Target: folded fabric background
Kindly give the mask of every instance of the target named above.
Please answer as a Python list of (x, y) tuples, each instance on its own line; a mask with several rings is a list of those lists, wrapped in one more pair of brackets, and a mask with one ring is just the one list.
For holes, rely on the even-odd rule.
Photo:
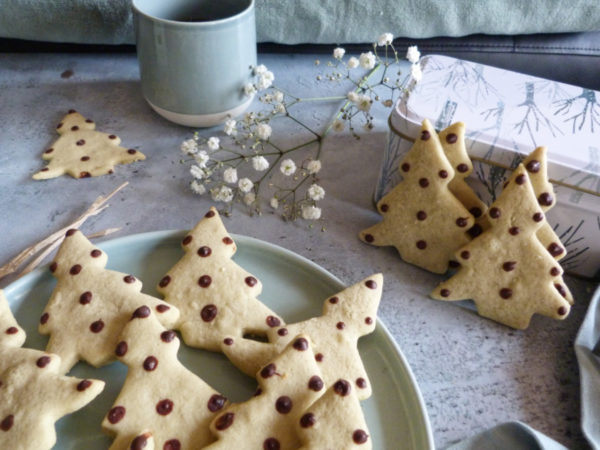
[[(256, 0), (256, 10), (258, 41), (285, 44), (311, 43), (320, 44), (353, 43), (371, 43), (381, 32), (390, 32), (397, 36), (413, 38), (425, 38), (437, 36), (462, 36), (478, 33), (511, 35), (518, 34), (571, 32), (600, 30), (600, 11), (597, 0), (574, 0), (567, 2), (560, 0), (483, 0), (325, 0)], [(94, 44), (134, 44), (134, 36), (132, 23), (131, 0), (0, 0), (0, 37), (43, 41)]]

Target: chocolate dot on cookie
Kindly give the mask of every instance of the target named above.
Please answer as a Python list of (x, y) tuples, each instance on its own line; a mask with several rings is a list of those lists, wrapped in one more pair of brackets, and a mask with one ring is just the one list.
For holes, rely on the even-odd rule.
[(144, 360), (143, 365), (144, 370), (149, 371), (154, 371), (158, 365), (158, 359), (153, 356), (149, 356)]
[(10, 430), (14, 424), (14, 415), (10, 414), (3, 418), (3, 419), (0, 423), (0, 429), (5, 432)]
[(340, 299), (336, 296), (334, 296), (328, 299), (329, 303), (333, 304), (337, 304), (339, 300)]
[(187, 235), (182, 241), (182, 245), (186, 246), (187, 245), (192, 242), (193, 238), (191, 235)]
[(174, 340), (176, 336), (176, 333), (172, 330), (169, 330), (161, 332), (160, 337), (163, 342), (168, 343)]
[(554, 286), (556, 290), (560, 293), (562, 297), (566, 298), (567, 297), (567, 293), (566, 290), (563, 285), (559, 284), (560, 283), (555, 283)]
[(300, 426), (303, 428), (309, 428), (315, 425), (316, 423), (316, 419), (313, 413), (308, 412), (303, 415), (300, 419)]
[(125, 407), (121, 406), (114, 406), (109, 412), (107, 416), (108, 421), (112, 424), (115, 424), (119, 422), (125, 417), (126, 411)]
[(429, 131), (425, 130), (424, 129), (421, 133), (421, 140), (423, 140), (425, 141), (430, 139), (431, 135)]
[(173, 401), (169, 399), (163, 399), (156, 404), (156, 412), (160, 415), (165, 416), (171, 413), (173, 409), (174, 405)]
[(215, 216), (215, 212), (213, 210), (209, 210), (205, 215), (204, 217), (207, 218), (211, 218)]
[(128, 345), (127, 342), (123, 341), (122, 341), (117, 344), (115, 351), (116, 356), (122, 357), (123, 356), (127, 353), (128, 349)]
[(539, 172), (541, 165), (539, 161), (537, 160), (532, 160), (528, 162), (525, 167), (528, 172), (535, 173)]
[(169, 310), (170, 310), (170, 306), (169, 306), (165, 304), (158, 304), (155, 308), (158, 313), (164, 313)]
[(86, 155), (87, 156), (83, 156), (79, 159), (83, 162), (87, 162), (86, 161), (90, 160), (90, 157)]
[(206, 288), (210, 286), (212, 282), (212, 278), (208, 275), (203, 275), (198, 280), (199, 287)]
[(68, 232), (65, 233), (65, 237), (69, 237), (74, 235), (77, 231), (77, 229), (73, 228), (70, 229), (66, 231)]
[(459, 227), (465, 227), (468, 223), (468, 222), (467, 218), (460, 217), (456, 219), (456, 225)]
[(380, 211), (384, 213), (388, 212), (389, 210), (389, 205), (387, 204), (382, 204), (380, 207)]
[(374, 240), (374, 236), (370, 234), (366, 234), (364, 237), (364, 240), (368, 243), (373, 243), (375, 239)]
[(554, 277), (560, 275), (561, 271), (558, 267), (554, 267), (550, 269), (550, 275)]
[(41, 356), (36, 362), (37, 367), (42, 368), (46, 367), (51, 361), (51, 358), (48, 356)]
[(92, 301), (93, 295), (90, 291), (85, 291), (87, 292), (82, 293), (79, 299), (79, 303), (83, 305), (88, 304)]
[(459, 163), (456, 168), (458, 172), (463, 173), (467, 172), (469, 170), (469, 166), (468, 165), (464, 163)]
[(130, 284), (135, 283), (136, 279), (133, 275), (125, 275), (127, 276), (123, 277), (123, 281), (128, 284)]
[(132, 319), (137, 318), (146, 318), (150, 316), (151, 312), (150, 308), (146, 305), (142, 305), (135, 310), (132, 315)]
[(458, 139), (458, 136), (454, 133), (450, 133), (446, 135), (446, 139), (445, 137), (447, 143), (452, 144), (456, 143)]
[(220, 431), (222, 431), (228, 428), (233, 424), (234, 420), (234, 413), (228, 412), (218, 417), (218, 418), (215, 423), (215, 428)]
[(203, 246), (199, 248), (197, 252), (198, 256), (203, 257), (207, 257), (211, 255), (212, 251), (210, 247), (206, 246)]
[(426, 249), (427, 245), (426, 241), (424, 240), (420, 240), (416, 242), (416, 247), (421, 250), (422, 250)]
[(282, 336), (286, 336), (288, 333), (288, 332), (287, 328), (280, 328), (277, 332), (278, 335), (284, 337)]
[(230, 245), (234, 243), (233, 239), (227, 236), (222, 239), (223, 244)]
[(508, 262), (504, 262), (502, 266), (503, 270), (507, 272), (513, 271), (516, 267), (517, 263), (516, 261), (506, 261)]
[(513, 296), (511, 295), (513, 294), (512, 289), (508, 288), (501, 288), (499, 292), (500, 297), (504, 299), (508, 299)]
[(308, 388), (316, 392), (320, 391), (324, 387), (324, 383), (320, 376), (314, 375), (309, 380), (308, 384)]
[(82, 392), (89, 388), (92, 384), (92, 381), (87, 379), (83, 379), (85, 380), (81, 380), (76, 386), (76, 390), (80, 392)]
[(293, 348), (299, 351), (306, 351), (309, 347), (309, 345), (308, 340), (302, 337), (299, 337), (299, 338), (295, 340), (293, 344)]
[(50, 272), (54, 273), (56, 270), (58, 266), (56, 262), (52, 262), (49, 267)]
[(470, 258), (470, 252), (467, 250), (463, 250), (460, 254), (460, 256), (461, 258), (466, 260)]
[(117, 136), (113, 134), (112, 134), (107, 137), (112, 140), (113, 140), (117, 138)]
[(525, 175), (523, 174), (519, 174), (515, 179), (516, 184), (519, 185), (523, 185), (526, 181), (527, 179)]
[(43, 153), (48, 154), (49, 154), (53, 152), (54, 150), (53, 148), (49, 148)]
[(473, 238), (474, 238), (482, 234), (483, 233), (483, 229), (480, 224), (476, 224), (468, 230), (467, 231), (468, 234)]
[(541, 222), (544, 218), (544, 214), (540, 212), (535, 212), (532, 217), (535, 222)]
[(554, 200), (552, 195), (550, 193), (544, 192), (538, 197), (538, 203), (542, 206), (551, 206)]
[(207, 403), (207, 408), (208, 406), (209, 411), (214, 412), (218, 411), (222, 409), (226, 402), (226, 398), (223, 396), (219, 394), (213, 394), (209, 399)]
[(361, 389), (365, 389), (367, 386), (367, 382), (364, 378), (360, 377), (356, 379), (356, 386)]
[(274, 316), (270, 315), (266, 317), (266, 323), (269, 327), (273, 328), (278, 326), (282, 324), (281, 323), (280, 319)]
[(438, 173), (439, 177), (443, 179), (447, 178), (448, 176), (448, 172), (445, 170), (440, 170)]
[(408, 172), (410, 169), (410, 164), (408, 163), (403, 163), (401, 166), (401, 170), (404, 172)]
[(82, 266), (79, 264), (74, 264), (70, 269), (69, 273), (72, 275), (76, 275), (80, 273), (82, 269)]
[(562, 316), (566, 314), (567, 314), (567, 308), (563, 306), (560, 306), (557, 311), (558, 315)]
[(258, 282), (256, 278), (252, 276), (249, 276), (245, 278), (245, 283), (250, 287), (254, 287)]
[(370, 317), (365, 317), (364, 321), (366, 325), (372, 325), (373, 321), (374, 320)]
[(428, 187), (429, 185), (429, 180), (427, 178), (423, 177), (424, 178), (420, 178), (418, 182), (421, 187), (424, 188)]
[(49, 317), (49, 313), (45, 312), (41, 315), (40, 320), (40, 324), (44, 325), (45, 324), (47, 323), (50, 316)]
[(267, 365), (261, 370), (260, 375), (264, 378), (269, 378), (276, 374), (276, 366), (274, 363), (270, 363)]
[(417, 212), (416, 216), (419, 221), (422, 221), (426, 219), (427, 217), (427, 213), (424, 211), (421, 210)]
[(358, 429), (353, 432), (352, 439), (353, 437), (353, 442), (357, 444), (363, 444), (367, 442), (368, 440), (368, 435), (365, 431), (361, 429)]
[(564, 249), (557, 243), (551, 243), (547, 248), (547, 249), (552, 256), (556, 257), (560, 255), (564, 252)]
[(279, 441), (276, 438), (272, 437), (268, 437), (263, 443), (263, 450), (280, 450), (280, 445)]
[(171, 276), (167, 275), (161, 279), (159, 283), (159, 287), (163, 288), (167, 286), (171, 281)]
[(82, 146), (85, 145), (86, 141), (83, 139), (81, 139), (76, 142), (77, 147), (78, 146)]
[(377, 287), (377, 283), (373, 280), (366, 280), (365, 282), (365, 286), (370, 289), (376, 289)]
[(345, 323), (341, 321), (336, 323), (336, 328), (339, 330), (343, 330), (345, 327)]
[(520, 228), (516, 226), (512, 226), (514, 227), (510, 227), (508, 231), (510, 232), (508, 233), (514, 236), (518, 235), (520, 232)]
[(203, 307), (200, 313), (201, 318), (205, 322), (210, 322), (216, 318), (218, 311), (218, 310), (217, 306), (213, 304), (210, 304)]
[(233, 345), (234, 341), (233, 339), (228, 337), (223, 340), (223, 343), (228, 346), (229, 346)]
[(479, 218), (483, 213), (481, 209), (478, 207), (473, 207), (469, 209), (469, 211), (475, 218)]
[(293, 403), (291, 398), (288, 396), (283, 395), (285, 396), (281, 396), (276, 400), (275, 404), (275, 408), (279, 413), (283, 414), (287, 414), (291, 411), (293, 407)]
[(102, 331), (105, 325), (103, 321), (100, 319), (101, 320), (94, 321), (90, 326), (90, 331), (94, 333), (98, 333)]
[(350, 383), (344, 379), (340, 379), (334, 383), (333, 388), (334, 392), (339, 395), (343, 397), (349, 395), (351, 388)]
[(102, 251), (98, 249), (95, 249), (91, 251), (90, 254), (91, 257), (96, 258), (102, 255)]
[(318, 362), (322, 362), (324, 359), (324, 355), (322, 353), (319, 353), (315, 354), (315, 360)]
[(501, 216), (501, 212), (499, 208), (495, 207), (491, 207), (489, 211), (489, 216), (492, 218), (496, 219), (500, 217)]
[(90, 173), (86, 171), (82, 171), (81, 173), (80, 171), (79, 178), (89, 178), (91, 177), (91, 173)]
[(8, 328), (5, 331), (6, 334), (11, 335), (17, 334), (19, 330), (16, 327), (12, 326)]
[(151, 435), (149, 432), (136, 436), (131, 443), (130, 450), (141, 450), (145, 449), (148, 443), (148, 440)]
[(448, 297), (450, 294), (450, 290), (446, 289), (441, 289), (440, 291), (440, 295), (443, 297)]
[(128, 149), (127, 152), (128, 154), (133, 155), (137, 153), (137, 150), (133, 149)]
[(164, 443), (162, 450), (181, 450), (181, 444), (179, 440), (177, 439), (170, 439)]

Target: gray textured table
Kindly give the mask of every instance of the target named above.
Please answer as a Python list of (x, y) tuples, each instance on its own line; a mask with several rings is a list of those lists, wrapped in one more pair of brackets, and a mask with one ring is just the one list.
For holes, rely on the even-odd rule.
[[(385, 282), (379, 317), (389, 328), (410, 363), (424, 397), (437, 446), (441, 448), (504, 421), (521, 420), (572, 448), (586, 448), (579, 426), (580, 412), (579, 385), (573, 341), (596, 284), (575, 279), (566, 279), (577, 300), (569, 318), (564, 323), (536, 317), (526, 332), (510, 330), (456, 305), (427, 299), (429, 291), (440, 281), (440, 277), (402, 262), (393, 248), (379, 249), (363, 245), (357, 238), (357, 232), (378, 220), (371, 199), (386, 138), (387, 110), (375, 110), (375, 129), (356, 140), (346, 132), (326, 138), (320, 182), (327, 192), (322, 204), (326, 231), (302, 221), (286, 223), (273, 214), (251, 217), (240, 207), (225, 223), (230, 232), (252, 236), (284, 247), (312, 260), (349, 285), (377, 271), (384, 272)], [(88, 220), (82, 230), (88, 232), (121, 226), (120, 236), (152, 230), (187, 229), (195, 224), (212, 203), (209, 197), (196, 197), (189, 189), (189, 167), (180, 163), (180, 143), (191, 136), (193, 130), (171, 124), (152, 112), (141, 97), (136, 57), (131, 53), (117, 54), (0, 54), (0, 121), (2, 128), (0, 139), (0, 265), (5, 263), (23, 249), (74, 220), (99, 194), (106, 194), (126, 180), (130, 184), (111, 201), (110, 209)], [(33, 181), (30, 176), (44, 165), (39, 155), (56, 138), (55, 125), (71, 107), (94, 119), (99, 130), (119, 135), (125, 146), (141, 149), (149, 158), (144, 162), (116, 168), (115, 174), (78, 181), (67, 176), (47, 181)], [(320, 68), (313, 65), (315, 55), (261, 54), (258, 59), (276, 73), (276, 84), (300, 96), (313, 96), (329, 92), (315, 79)], [(306, 103), (298, 113), (317, 128), (326, 126), (341, 104), (337, 103)], [(288, 144), (299, 138), (293, 130), (274, 128), (274, 136)], [(10, 278), (0, 281), (0, 288), (10, 282)]]

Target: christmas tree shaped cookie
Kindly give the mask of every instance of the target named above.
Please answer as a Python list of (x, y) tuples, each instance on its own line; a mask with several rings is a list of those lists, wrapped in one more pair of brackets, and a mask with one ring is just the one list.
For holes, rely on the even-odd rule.
[(58, 282), (41, 317), (39, 327), (40, 333), (51, 336), (46, 351), (59, 354), (62, 360), (62, 370), (64, 374), (81, 358), (96, 367), (114, 360), (114, 350), (119, 334), (138, 306), (147, 305), (157, 312), (159, 319), (165, 326), (170, 327), (174, 325), (179, 316), (178, 310), (165, 302), (140, 292), (143, 284), (133, 276), (105, 269), (108, 255), (95, 246), (79, 231), (73, 229), (68, 232), (50, 268)]
[(2, 290), (0, 288), (0, 347), (18, 347), (22, 346), (26, 338), (26, 333), (17, 323), (11, 311), (7, 300)]
[(554, 259), (536, 237), (536, 233), (545, 224), (545, 217), (538, 202), (525, 167), (521, 163), (514, 173), (501, 194), (487, 212), (491, 227), (475, 239), (457, 251), (457, 258), (461, 265), (457, 273), (434, 290), (431, 297), (442, 300), (473, 299), (480, 315), (518, 329), (528, 327), (532, 314), (537, 313), (556, 319), (563, 319), (569, 314), (570, 304), (565, 298), (566, 293), (561, 275), (562, 271)]
[(465, 180), (473, 172), (473, 166), (465, 146), (465, 126), (463, 122), (458, 122), (451, 125), (439, 133), (439, 138), (445, 154), (455, 171), (455, 175), (447, 186), (454, 195), (469, 211), (476, 219), (482, 216), (485, 212), (487, 207), (483, 201), (478, 197)]
[[(539, 204), (543, 212), (546, 212), (554, 206), (556, 202), (553, 187), (548, 179), (547, 172), (547, 148), (542, 146), (537, 148), (530, 154), (526, 158), (523, 162), (531, 181), (536, 196)], [(554, 258), (559, 260), (566, 256), (566, 250), (562, 245), (559, 238), (551, 227), (549, 223), (545, 222), (543, 226), (537, 231), (537, 235), (541, 242)]]
[(160, 449), (199, 449), (215, 440), (209, 430), (209, 425), (216, 415), (227, 403), (226, 399), (180, 363), (177, 356), (180, 343), (174, 331), (165, 329), (157, 319), (157, 315), (149, 306), (141, 306), (135, 311), (131, 320), (125, 327), (115, 350), (117, 357), (128, 366), (127, 378), (113, 406), (107, 414), (102, 424), (105, 431), (116, 437), (111, 446), (111, 450), (128, 449), (131, 442), (136, 440), (143, 441), (145, 436), (151, 435), (155, 446)]
[(56, 441), (55, 422), (63, 416), (74, 412), (82, 408), (94, 399), (104, 389), (104, 382), (99, 380), (81, 379), (60, 375), (60, 358), (56, 355), (49, 354), (38, 350), (0, 345), (0, 449), (27, 450), (32, 449), (43, 450), (52, 448)]
[(45, 150), (42, 157), (49, 161), (48, 165), (32, 176), (37, 180), (59, 177), (66, 173), (76, 178), (84, 178), (112, 173), (116, 164), (126, 164), (145, 159), (145, 155), (135, 149), (120, 147), (120, 138), (114, 135), (95, 131), (95, 123), (91, 120), (84, 117), (72, 109), (63, 119), (56, 128), (61, 137), (53, 143), (51, 147)]
[(359, 400), (350, 382), (341, 378), (333, 384), (324, 395), (311, 405), (296, 424), (296, 429), (303, 445), (300, 450), (321, 449), (371, 449), (372, 445), (369, 433)]
[(239, 338), (246, 334), (264, 336), (269, 329), (282, 324), (282, 320), (272, 311), (257, 299), (262, 290), (261, 282), (238, 265), (231, 259), (236, 250), (236, 245), (225, 228), (215, 208), (211, 208), (205, 216), (185, 238), (182, 243), (185, 254), (181, 260), (176, 263), (160, 281), (157, 288), (166, 301), (180, 308), (181, 314), (177, 328), (181, 331), (184, 342), (188, 345), (218, 352), (224, 337)]
[(383, 279), (382, 274), (376, 274), (326, 299), (324, 303), (322, 316), (312, 318), (302, 322), (277, 327), (268, 331), (268, 344), (248, 339), (230, 338), (223, 339), (222, 350), (234, 364), (247, 374), (255, 373), (258, 367), (275, 357), (298, 334), (309, 335), (327, 388), (340, 378), (349, 379), (356, 388), (359, 399), (366, 399), (371, 395), (372, 389), (357, 346), (359, 338), (374, 331), (376, 324), (376, 315), (382, 291)]
[(457, 248), (467, 243), (469, 239), (467, 232), (474, 224), (473, 216), (449, 189), (449, 183), (454, 177), (455, 171), (445, 155), (438, 136), (429, 121), (425, 120), (422, 125), (420, 136), (399, 165), (404, 179), (378, 202), (377, 209), (383, 217), (383, 221), (361, 232), (359, 236), (364, 242), (378, 246), (395, 246), (405, 261), (437, 273), (444, 273)]
[(256, 395), (245, 402), (231, 405), (215, 418), (210, 429), (218, 438), (217, 442), (205, 448), (212, 450), (221, 449), (294, 449), (300, 447), (295, 425), (307, 407), (324, 393), (324, 384), (308, 337), (300, 335), (293, 338), (281, 354), (262, 368), (256, 376), (259, 384), (259, 388)]

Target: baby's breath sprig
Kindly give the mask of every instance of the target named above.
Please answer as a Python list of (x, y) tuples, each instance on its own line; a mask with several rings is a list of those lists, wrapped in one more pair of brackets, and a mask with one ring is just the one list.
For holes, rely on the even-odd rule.
[[(262, 214), (265, 208), (289, 221), (301, 218), (308, 221), (323, 221), (320, 203), (326, 195), (318, 177), (322, 167), (321, 156), (323, 140), (331, 131), (342, 132), (347, 126), (354, 137), (360, 138), (354, 127), (358, 120), (363, 120), (366, 131), (373, 128), (372, 104), (380, 101), (385, 107), (392, 107), (400, 92), (405, 92), (407, 80), (420, 81), (420, 55), (416, 47), (409, 47), (406, 57), (412, 64), (410, 76), (402, 78), (400, 70), (395, 67), (400, 61), (391, 33), (383, 33), (373, 45), (373, 50), (345, 59), (346, 50), (340, 47), (333, 49), (333, 60), (327, 64), (329, 72), (317, 77), (336, 83), (349, 82), (352, 87), (346, 95), (308, 98), (298, 97), (274, 85), (275, 75), (262, 64), (251, 68), (255, 80), (242, 88), (247, 97), (257, 95), (261, 105), (258, 111), (249, 112), (239, 119), (230, 118), (225, 122), (222, 133), (218, 136), (204, 137), (197, 132), (181, 144), (181, 151), (188, 157), (181, 161), (190, 164), (191, 190), (200, 195), (210, 195), (213, 201), (222, 203), (221, 214), (230, 215), (235, 202), (245, 205), (251, 214)], [(334, 118), (323, 130), (317, 130), (305, 123), (294, 110), (298, 103), (344, 101), (343, 105)], [(284, 145), (274, 138), (272, 125), (283, 120), (291, 121), (309, 136), (294, 146)]]

